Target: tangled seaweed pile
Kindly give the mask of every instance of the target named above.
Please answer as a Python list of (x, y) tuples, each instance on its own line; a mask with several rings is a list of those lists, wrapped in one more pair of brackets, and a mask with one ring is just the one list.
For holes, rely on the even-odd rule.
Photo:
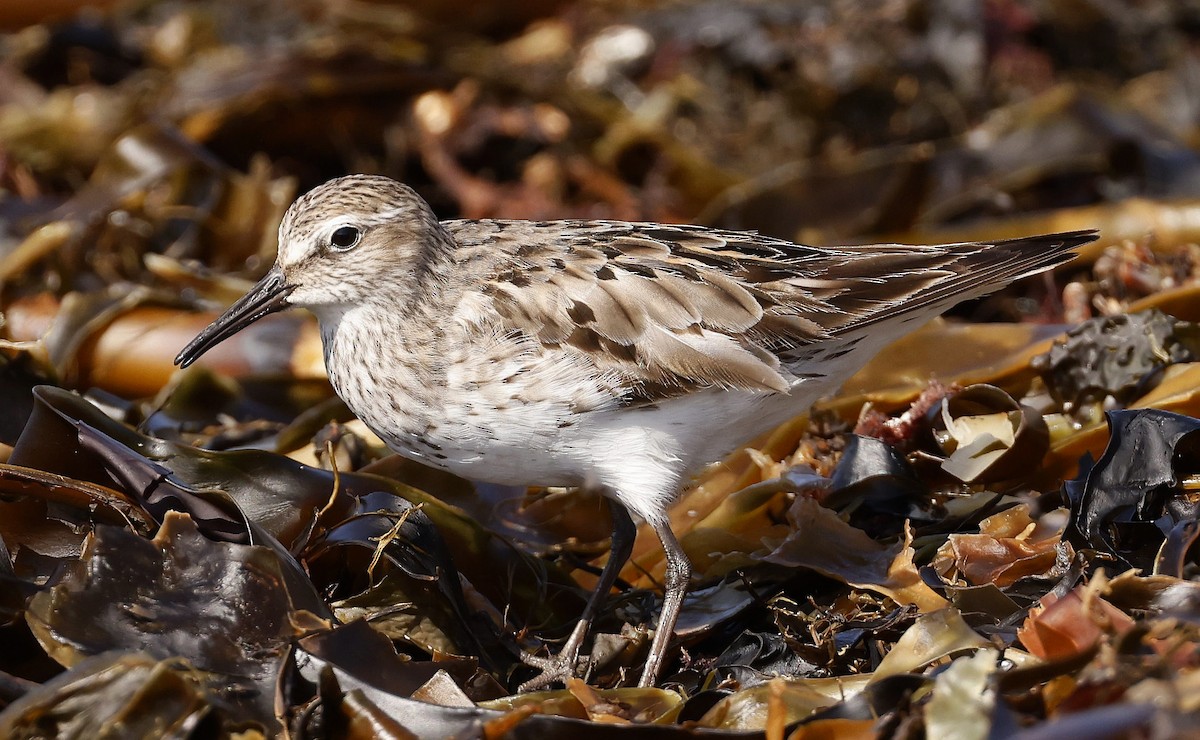
[[(1086, 4), (894, 2), (619, 4), (565, 0), (510, 4), (283, 0), (105, 3), (83, 10), (67, 2), (0, 7), (0, 329), (0, 451), (0, 735), (93, 737), (116, 726), (123, 736), (474, 737), (682, 736), (707, 732), (776, 737), (1176, 736), (1200, 729), (1200, 586), (1196, 583), (1200, 477), (1200, 177), (1194, 15), (1165, 1), (1109, 12)], [(646, 535), (596, 627), (594, 672), (558, 691), (511, 695), (527, 672), (515, 655), (565, 637), (608, 546), (602, 499), (563, 490), (516, 491), (459, 480), (391, 457), (330, 392), (311, 319), (297, 313), (270, 317), (214, 351), (207, 365), (176, 373), (170, 358), (271, 262), (278, 219), (296, 192), (348, 171), (377, 171), (412, 183), (444, 217), (575, 217), (700, 222), (818, 243), (852, 240), (945, 241), (1099, 227), (1103, 240), (1051, 278), (1022, 283), (901, 340), (814, 410), (704, 473), (673, 509), (673, 523), (697, 570), (679, 628), (681, 647), (658, 688), (631, 689), (658, 601), (661, 553)]]

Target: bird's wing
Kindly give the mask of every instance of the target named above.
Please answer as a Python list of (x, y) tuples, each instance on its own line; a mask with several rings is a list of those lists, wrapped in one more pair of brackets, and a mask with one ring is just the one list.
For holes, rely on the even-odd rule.
[(654, 402), (701, 387), (786, 391), (797, 376), (791, 358), (814, 343), (851, 333), (891, 318), (920, 311), (928, 317), (960, 300), (988, 293), (1013, 280), (1071, 259), (1071, 249), (1095, 238), (1092, 232), (1049, 235), (985, 244), (926, 246), (882, 245), (816, 248), (747, 233), (688, 226), (588, 221), (527, 222), (515, 221), (457, 221), (444, 224), (459, 241), (466, 260), (476, 257), (492, 265), (483, 284), (504, 330), (521, 332), (548, 347), (577, 353), (629, 389), (629, 402)]

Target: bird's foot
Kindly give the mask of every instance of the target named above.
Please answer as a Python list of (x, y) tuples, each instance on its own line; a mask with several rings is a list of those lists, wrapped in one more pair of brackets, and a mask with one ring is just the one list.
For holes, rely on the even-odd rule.
[(518, 688), (519, 693), (545, 688), (555, 683), (566, 683), (567, 679), (575, 677), (587, 678), (594, 665), (590, 656), (580, 656), (578, 647), (573, 650), (566, 647), (556, 655), (540, 656), (525, 652), (520, 653), (520, 660), (528, 666), (541, 669), (541, 674), (521, 684)]

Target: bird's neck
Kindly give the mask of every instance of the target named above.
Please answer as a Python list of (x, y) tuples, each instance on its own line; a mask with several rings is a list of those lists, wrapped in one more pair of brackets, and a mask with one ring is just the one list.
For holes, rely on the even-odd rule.
[(428, 227), (424, 256), (411, 270), (352, 303), (313, 307), (320, 325), (327, 371), (334, 388), (358, 416), (379, 432), (389, 430), (401, 436), (426, 417), (435, 413), (439, 395), (436, 390), (444, 387), (446, 349), (459, 342), (453, 317), (463, 289), (456, 273), (454, 240), (437, 222)]
[(355, 414), (393, 446), (395, 442), (418, 434), (425, 424), (438, 415), (441, 399), (437, 390), (443, 387), (445, 370), (437, 360), (445, 354), (441, 349), (450, 340), (446, 335), (446, 321), (430, 321), (425, 310), (407, 311), (394, 307), (390, 312), (380, 305), (368, 303), (343, 310), (325, 310), (318, 313), (329, 380), (338, 394)]

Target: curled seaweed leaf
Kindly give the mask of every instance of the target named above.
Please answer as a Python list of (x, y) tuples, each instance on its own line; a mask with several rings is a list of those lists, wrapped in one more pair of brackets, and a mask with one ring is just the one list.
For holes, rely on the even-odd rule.
[(934, 423), (935, 435), (946, 455), (941, 464), (943, 470), (958, 479), (967, 482), (985, 482), (1017, 479), (1031, 474), (1037, 467), (1049, 447), (1049, 432), (1041, 414), (1019, 403), (1003, 390), (987, 384), (975, 384), (944, 399)]

